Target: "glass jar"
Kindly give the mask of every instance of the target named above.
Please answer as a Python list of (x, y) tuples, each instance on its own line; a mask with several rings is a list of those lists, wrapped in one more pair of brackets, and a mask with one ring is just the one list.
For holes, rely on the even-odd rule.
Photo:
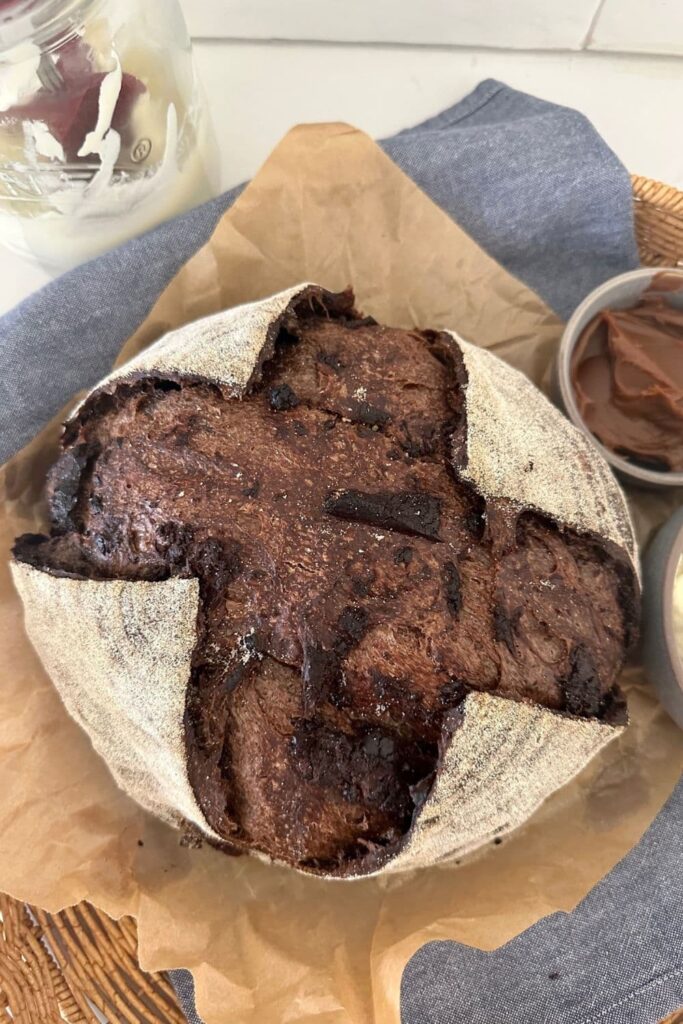
[(193, 68), (189, 41), (178, 0), (0, 0), (0, 242), (22, 254), (30, 254), (52, 271), (76, 265), (215, 195), (218, 189), (218, 159), (212, 132)]

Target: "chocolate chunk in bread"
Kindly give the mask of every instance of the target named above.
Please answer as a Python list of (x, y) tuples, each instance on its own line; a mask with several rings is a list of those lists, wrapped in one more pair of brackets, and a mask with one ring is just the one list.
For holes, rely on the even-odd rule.
[(449, 609), (453, 616), (457, 616), (460, 610), (462, 601), (460, 574), (455, 564), (451, 561), (444, 562), (444, 575), (446, 598), (446, 602)]
[(271, 409), (275, 411), (281, 411), (295, 408), (300, 403), (293, 389), (287, 383), (283, 383), (271, 389), (269, 397)]
[(440, 503), (438, 498), (425, 493), (368, 493), (352, 489), (331, 494), (324, 502), (324, 511), (332, 516), (393, 531), (437, 539), (440, 519)]
[(559, 681), (564, 694), (566, 709), (575, 715), (598, 715), (605, 695), (602, 691), (595, 663), (590, 651), (584, 643), (577, 643), (572, 648), (569, 660), (569, 669), (566, 675)]

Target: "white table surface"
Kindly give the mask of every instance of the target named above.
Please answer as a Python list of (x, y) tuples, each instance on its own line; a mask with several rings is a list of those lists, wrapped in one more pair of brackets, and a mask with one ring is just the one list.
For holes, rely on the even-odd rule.
[[(539, 96), (578, 108), (586, 114), (629, 169), (683, 188), (683, 147), (680, 143), (681, 108), (683, 99), (683, 60), (675, 57), (579, 52), (539, 52), (451, 47), (212, 40), (195, 40), (196, 64), (206, 89), (222, 157), (222, 185), (226, 188), (253, 175), (280, 137), (297, 121), (345, 120), (377, 137), (385, 136), (432, 115), (461, 98), (484, 78), (493, 77)], [(45, 271), (0, 248), (0, 315), (49, 279)]]

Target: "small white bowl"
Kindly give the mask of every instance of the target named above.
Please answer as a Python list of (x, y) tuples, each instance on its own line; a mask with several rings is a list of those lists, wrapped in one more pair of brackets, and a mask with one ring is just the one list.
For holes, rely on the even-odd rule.
[(683, 505), (660, 529), (646, 550), (643, 560), (643, 591), (642, 646), (643, 662), (649, 679), (664, 706), (674, 720), (683, 728), (683, 652), (679, 649), (674, 631), (673, 614), (673, 589), (678, 564), (683, 555)]
[(672, 305), (683, 308), (683, 269), (669, 268), (642, 268), (610, 279), (590, 293), (576, 309), (567, 323), (561, 340), (555, 368), (555, 392), (568, 417), (595, 445), (622, 480), (641, 487), (656, 488), (683, 487), (683, 472), (660, 471), (640, 466), (606, 448), (587, 427), (580, 414), (571, 378), (571, 361), (575, 346), (584, 328), (594, 316), (604, 309), (626, 309), (635, 305), (649, 285), (655, 275), (663, 272), (681, 277), (682, 291), (670, 292), (667, 296)]

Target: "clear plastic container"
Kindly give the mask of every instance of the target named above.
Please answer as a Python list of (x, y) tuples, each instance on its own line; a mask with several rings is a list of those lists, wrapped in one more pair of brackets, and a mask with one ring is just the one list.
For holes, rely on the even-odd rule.
[(193, 67), (189, 40), (178, 0), (1, 0), (0, 5), (0, 242), (23, 255), (30, 255), (53, 272), (74, 266), (215, 195), (218, 189), (218, 162), (215, 143)]

